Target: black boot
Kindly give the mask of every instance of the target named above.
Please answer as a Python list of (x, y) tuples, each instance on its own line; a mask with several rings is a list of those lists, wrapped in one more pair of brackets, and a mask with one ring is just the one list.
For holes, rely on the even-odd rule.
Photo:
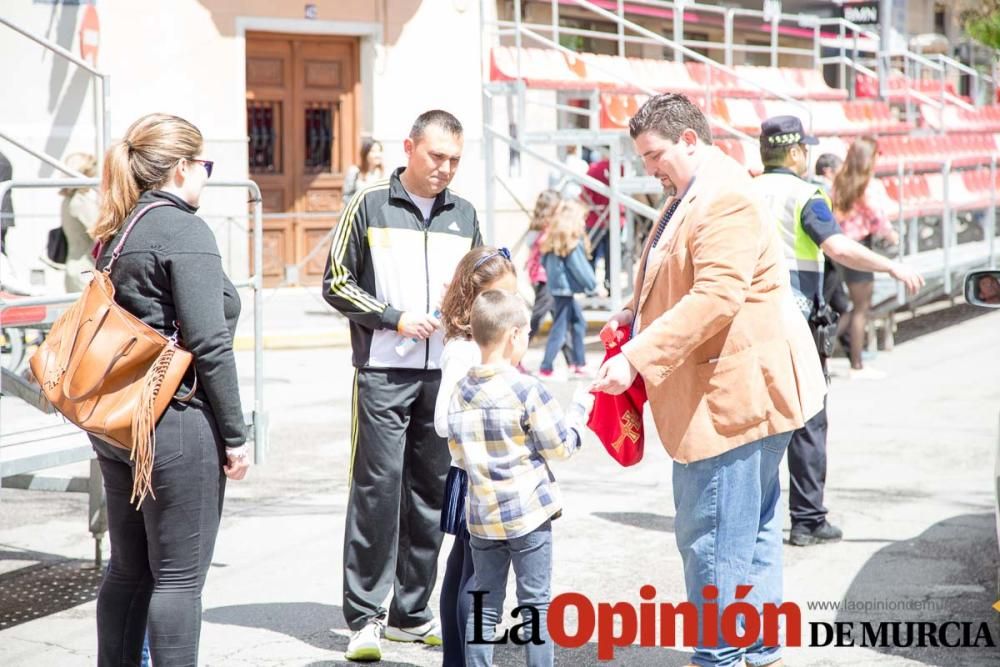
[(812, 528), (801, 526), (793, 526), (790, 533), (789, 544), (796, 546), (807, 546), (840, 541), (843, 535), (842, 530), (824, 520), (821, 524)]

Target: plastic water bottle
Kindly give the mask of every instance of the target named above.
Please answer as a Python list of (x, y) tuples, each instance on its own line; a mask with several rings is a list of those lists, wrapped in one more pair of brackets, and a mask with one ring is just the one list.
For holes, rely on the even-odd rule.
[[(395, 350), (398, 356), (403, 357), (407, 355), (416, 345), (420, 341), (416, 338), (402, 338), (395, 347)], [(441, 318), (441, 312), (437, 308), (432, 315), (436, 318)]]

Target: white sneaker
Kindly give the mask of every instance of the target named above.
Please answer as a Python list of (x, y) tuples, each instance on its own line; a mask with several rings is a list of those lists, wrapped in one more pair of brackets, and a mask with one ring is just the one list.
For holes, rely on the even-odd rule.
[(440, 623), (437, 619), (433, 619), (419, 626), (408, 628), (400, 628), (388, 626), (385, 631), (385, 637), (389, 640), (399, 642), (418, 642), (433, 646), (441, 646), (443, 642), (442, 640)]
[(345, 658), (351, 661), (368, 662), (381, 660), (381, 651), (380, 644), (383, 627), (383, 621), (379, 619), (372, 619), (361, 629), (352, 635), (345, 653)]

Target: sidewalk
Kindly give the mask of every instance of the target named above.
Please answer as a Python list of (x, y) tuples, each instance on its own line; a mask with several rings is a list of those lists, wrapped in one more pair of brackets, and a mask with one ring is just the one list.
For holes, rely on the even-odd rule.
[[(320, 286), (266, 289), (262, 291), (264, 326), (263, 344), (265, 350), (350, 346), (350, 338), (347, 319), (335, 311), (322, 299)], [(254, 344), (253, 291), (245, 288), (241, 293), (243, 309), (234, 339), (234, 348), (239, 351), (252, 350)]]

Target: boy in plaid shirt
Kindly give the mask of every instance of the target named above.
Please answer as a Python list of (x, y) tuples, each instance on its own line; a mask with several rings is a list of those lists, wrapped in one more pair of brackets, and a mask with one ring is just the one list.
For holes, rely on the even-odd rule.
[[(526, 644), (527, 665), (553, 665), (554, 651), (547, 630), (546, 615), (550, 597), (552, 539), (550, 521), (561, 512), (559, 491), (546, 460), (568, 458), (578, 450), (591, 396), (584, 391), (577, 395), (567, 415), (540, 381), (515, 369), (528, 347), (528, 310), (519, 296), (505, 291), (488, 290), (475, 299), (470, 317), (473, 338), (482, 352), (482, 364), (472, 368), (456, 389), (449, 408), (449, 445), (455, 464), (465, 469), (468, 475), (467, 520), (475, 572), (473, 591), (485, 591), (481, 613), (473, 613), (468, 622), (466, 656), (468, 665), (492, 666), (494, 632), (502, 612), (508, 572), (512, 563), (516, 577), (519, 605), (534, 607), (538, 612), (537, 639)], [(531, 621), (530, 614), (520, 621)]]

